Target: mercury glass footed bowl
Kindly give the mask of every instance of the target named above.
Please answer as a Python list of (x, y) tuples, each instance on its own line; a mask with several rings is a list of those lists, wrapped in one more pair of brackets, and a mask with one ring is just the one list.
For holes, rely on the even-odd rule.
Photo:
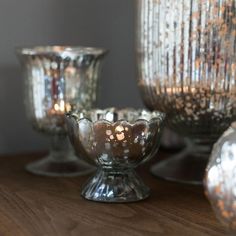
[(142, 200), (149, 196), (149, 189), (135, 172), (134, 168), (143, 163), (153, 156), (157, 150), (159, 145), (165, 115), (158, 112), (148, 112), (144, 110), (122, 109), (124, 110), (109, 109), (104, 110), (94, 110), (77, 113), (71, 113), (67, 114), (67, 121), (69, 136), (74, 147), (79, 156), (84, 158), (89, 163), (93, 163), (98, 166), (97, 172), (84, 186), (82, 192), (82, 196), (89, 200), (105, 202), (130, 202)]
[(92, 107), (96, 101), (97, 93), (97, 84), (101, 67), (101, 62), (106, 52), (105, 50), (96, 48), (61, 46), (44, 46), (46, 47), (22, 48), (17, 50), (17, 54), (23, 69), (25, 85), (25, 105), (28, 118), (35, 129), (42, 133), (49, 135), (52, 141), (50, 154), (41, 160), (27, 165), (26, 169), (32, 173), (41, 175), (52, 176), (74, 176), (86, 174), (92, 171), (91, 167), (84, 163), (75, 156), (73, 149), (68, 141), (64, 115), (67, 111), (75, 109), (88, 109)]
[(159, 110), (167, 114), (169, 127), (181, 135), (187, 137), (191, 140), (191, 144), (185, 152), (170, 159), (163, 161), (152, 168), (153, 174), (166, 179), (189, 183), (202, 183), (205, 168), (213, 144), (236, 117), (236, 49), (235, 45), (236, 41), (236, 0), (137, 0), (137, 42), (138, 74), (138, 82), (144, 103), (151, 110)]
[(213, 148), (209, 162), (205, 173), (205, 177), (204, 182), (205, 186), (206, 194), (209, 199), (218, 219), (225, 225), (232, 234), (232, 235), (236, 235), (236, 122), (234, 122), (224, 133), (216, 143)]

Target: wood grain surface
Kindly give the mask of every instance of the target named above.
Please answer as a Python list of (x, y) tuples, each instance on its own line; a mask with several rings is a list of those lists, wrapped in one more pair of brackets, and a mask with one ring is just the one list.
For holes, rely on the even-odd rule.
[(204, 196), (202, 187), (198, 187), (175, 184), (159, 180), (151, 176), (146, 168), (138, 170), (152, 190), (152, 196), (144, 201), (138, 203), (122, 204), (109, 204), (90, 202), (83, 199), (80, 195), (82, 183), (89, 177), (63, 178), (55, 178), (34, 176), (24, 171), (25, 164), (40, 157), (43, 154), (28, 154), (26, 155), (20, 155), (0, 157), (0, 236), (76, 236), (80, 235), (85, 236), (101, 235), (122, 236), (143, 236), (156, 235), (199, 236), (212, 235), (216, 236), (225, 235), (224, 229), (216, 219), (212, 211), (208, 202)]

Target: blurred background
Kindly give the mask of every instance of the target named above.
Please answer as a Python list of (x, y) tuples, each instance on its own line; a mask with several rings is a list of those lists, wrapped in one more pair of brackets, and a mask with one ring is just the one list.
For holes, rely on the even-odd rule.
[(135, 77), (134, 34), (134, 1), (120, 0), (40, 0), (21, 0), (20, 3), (16, 1), (0, 0), (0, 70), (0, 105), (1, 109), (0, 124), (0, 154), (6, 154), (31, 151), (44, 150), (48, 148), (48, 143), (44, 136), (32, 130), (31, 124), (27, 121), (25, 111), (23, 99), (23, 79), (21, 75), (21, 69), (13, 49), (17, 46), (50, 45), (75, 45), (101, 47), (108, 48), (110, 52), (103, 65), (102, 77), (100, 81), (100, 95), (98, 103), (99, 107), (117, 106), (122, 107), (128, 106), (141, 107), (142, 103), (140, 99)]

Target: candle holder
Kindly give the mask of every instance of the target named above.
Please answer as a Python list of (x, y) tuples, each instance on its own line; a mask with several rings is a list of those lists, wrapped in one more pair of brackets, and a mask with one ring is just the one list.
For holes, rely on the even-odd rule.
[(166, 179), (185, 183), (202, 184), (205, 167), (213, 144), (223, 132), (236, 117), (235, 107), (236, 99), (236, 65), (235, 28), (236, 22), (235, 1), (229, 0), (216, 1), (206, 0), (137, 0), (137, 48), (138, 70), (138, 82), (145, 105), (151, 110), (159, 110), (167, 114), (169, 127), (181, 135), (190, 138), (191, 144), (181, 153), (159, 163), (152, 167), (152, 173), (157, 176)]
[(31, 173), (48, 176), (74, 176), (86, 174), (92, 171), (93, 168), (84, 163), (76, 157), (68, 140), (66, 131), (64, 113), (74, 109), (89, 109), (94, 105), (97, 95), (97, 83), (101, 67), (101, 62), (107, 50), (96, 48), (61, 46), (46, 46), (44, 47), (22, 48), (17, 49), (17, 54), (22, 65), (25, 82), (25, 105), (28, 118), (35, 129), (42, 133), (49, 135), (52, 141), (49, 155), (41, 160), (27, 165), (26, 169)]
[(236, 235), (236, 181), (235, 177), (236, 171), (236, 122), (234, 122), (223, 134), (215, 144), (212, 151), (210, 159), (205, 172), (205, 176), (204, 180), (205, 190), (206, 195), (208, 198), (217, 217), (229, 231), (230, 235)]
[(94, 110), (67, 114), (67, 122), (70, 139), (73, 146), (80, 157), (84, 157), (87, 162), (90, 162), (98, 166), (96, 174), (89, 179), (82, 190), (82, 196), (89, 200), (105, 202), (130, 202), (142, 200), (149, 196), (149, 188), (143, 182), (139, 176), (135, 173), (134, 168), (151, 158), (158, 148), (164, 119), (165, 115), (158, 112), (148, 112), (144, 110), (137, 110), (129, 109), (117, 110), (112, 108), (104, 110)]

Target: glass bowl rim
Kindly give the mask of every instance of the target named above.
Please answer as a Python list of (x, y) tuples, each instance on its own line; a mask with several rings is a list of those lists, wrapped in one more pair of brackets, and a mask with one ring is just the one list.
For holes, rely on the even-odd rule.
[(47, 45), (43, 46), (33, 46), (29, 47), (25, 46), (21, 47), (16, 47), (15, 50), (17, 54), (26, 56), (49, 55), (47, 54), (61, 56), (65, 55), (69, 56), (70, 55), (94, 55), (98, 56), (100, 55), (104, 55), (109, 52), (108, 51), (108, 50), (104, 48), (94, 47), (79, 46), (67, 45)]
[[(102, 109), (96, 108), (98, 109), (82, 110), (77, 110), (69, 111), (69, 112), (65, 114), (67, 118), (71, 119), (75, 119), (78, 123), (83, 120), (85, 120), (89, 121), (94, 124), (99, 123), (106, 123), (112, 125), (117, 125), (121, 123), (121, 122), (125, 122), (129, 125), (132, 126), (140, 122), (144, 122), (150, 124), (159, 121), (160, 126), (165, 121), (166, 115), (165, 113), (156, 110), (154, 111), (149, 111), (145, 109), (141, 109), (127, 108), (119, 109), (112, 107), (110, 108)], [(95, 111), (102, 112), (105, 116), (106, 112), (110, 112), (114, 114), (116, 112), (133, 112), (138, 113), (138, 117), (131, 121), (127, 119), (124, 118), (118, 119), (114, 121), (109, 121), (108, 119), (104, 118), (98, 119), (93, 121), (89, 116), (88, 114), (92, 112), (97, 112)], [(149, 119), (141, 118), (142, 114), (142, 112), (147, 112), (150, 117)]]

